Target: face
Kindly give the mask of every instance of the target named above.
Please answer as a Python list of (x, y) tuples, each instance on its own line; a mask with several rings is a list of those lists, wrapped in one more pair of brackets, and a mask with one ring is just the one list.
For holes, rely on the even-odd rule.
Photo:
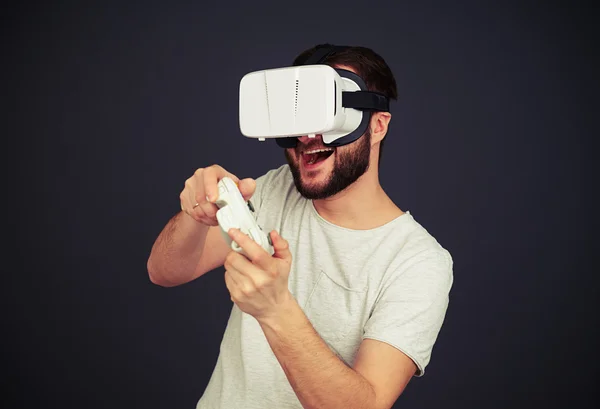
[[(304, 137), (298, 138), (297, 147), (285, 149), (285, 155), (293, 176), (296, 187), (303, 197), (314, 200), (328, 198), (344, 190), (353, 183), (368, 170), (371, 150), (371, 135), (368, 131), (357, 140), (347, 145), (335, 148), (330, 148), (325, 146), (320, 135), (313, 138)], [(310, 153), (322, 149), (327, 149), (328, 151), (315, 154)]]

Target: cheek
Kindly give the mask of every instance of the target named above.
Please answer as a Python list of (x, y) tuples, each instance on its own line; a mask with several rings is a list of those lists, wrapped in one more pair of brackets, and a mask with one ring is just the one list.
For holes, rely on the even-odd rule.
[(285, 153), (287, 157), (295, 160), (296, 158), (297, 160), (295, 149), (290, 148), (286, 148), (285, 151)]
[(335, 151), (333, 157), (334, 155), (334, 161), (336, 162), (340, 160), (342, 160), (347, 156), (348, 148), (346, 147), (337, 147)]

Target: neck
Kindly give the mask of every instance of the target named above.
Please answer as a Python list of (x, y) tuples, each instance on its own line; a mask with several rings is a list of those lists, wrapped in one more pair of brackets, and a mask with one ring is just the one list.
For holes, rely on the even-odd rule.
[(350, 229), (361, 230), (373, 229), (387, 223), (404, 213), (391, 200), (384, 191), (379, 182), (377, 168), (371, 168), (354, 183), (343, 191), (329, 198), (313, 201), (315, 208), (321, 217), (333, 224)]

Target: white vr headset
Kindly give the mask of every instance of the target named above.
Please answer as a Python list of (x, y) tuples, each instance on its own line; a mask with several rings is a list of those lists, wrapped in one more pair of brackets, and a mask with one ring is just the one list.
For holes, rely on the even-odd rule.
[(340, 146), (353, 142), (366, 132), (373, 111), (389, 112), (389, 99), (381, 93), (368, 91), (362, 78), (349, 70), (337, 69), (321, 63), (333, 53), (347, 47), (327, 46), (318, 49), (300, 66), (262, 70), (246, 74), (240, 82), (239, 117), (241, 133), (245, 136), (263, 141), (269, 138), (275, 138), (279, 146), (286, 148), (296, 147), (297, 137), (321, 135), (325, 146)]

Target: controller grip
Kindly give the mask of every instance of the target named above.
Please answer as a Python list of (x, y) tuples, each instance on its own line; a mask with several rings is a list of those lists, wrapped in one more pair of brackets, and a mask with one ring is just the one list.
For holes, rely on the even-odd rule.
[(274, 250), (269, 235), (265, 234), (257, 223), (247, 204), (243, 199), (236, 186), (225, 180), (221, 188), (221, 194), (217, 203), (220, 208), (217, 212), (216, 216), (224, 239), (228, 243), (232, 250), (247, 256), (243, 249), (229, 236), (228, 231), (232, 228), (238, 228), (242, 233), (246, 234), (261, 247), (270, 254), (274, 254)]

